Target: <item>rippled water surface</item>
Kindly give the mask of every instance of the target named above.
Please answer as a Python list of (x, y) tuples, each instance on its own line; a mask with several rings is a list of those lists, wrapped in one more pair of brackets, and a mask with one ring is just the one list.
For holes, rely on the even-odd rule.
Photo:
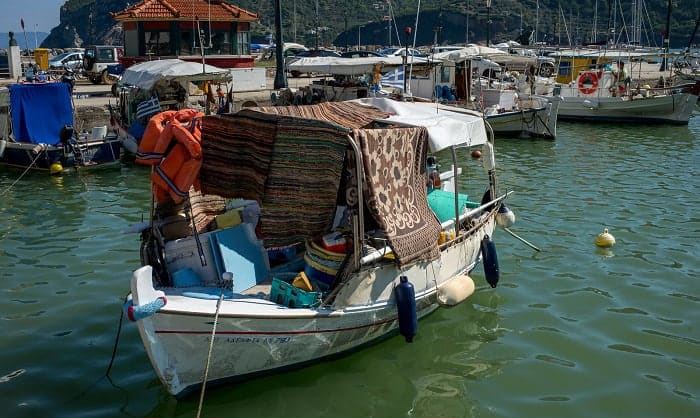
[[(512, 230), (543, 250), (538, 253), (501, 230), (496, 233), (502, 280), (497, 289), (482, 288), (464, 304), (451, 309), (442, 309), (420, 322), (418, 336), (412, 345), (397, 337), (348, 356), (296, 371), (207, 391), (202, 416), (329, 417), (621, 417), (691, 417), (700, 411), (700, 185), (700, 113), (685, 127), (659, 127), (571, 124), (560, 123), (557, 141), (507, 139), (496, 141), (501, 187), (516, 191), (507, 202), (518, 218)], [(0, 168), (0, 393), (3, 417), (48, 416), (95, 417), (134, 416), (196, 416), (198, 396), (176, 402), (157, 381), (133, 324), (124, 322), (110, 378), (103, 378), (110, 361), (131, 271), (139, 265), (138, 236), (121, 231), (148, 216), (148, 170), (129, 164), (52, 178), (38, 172), (19, 178), (22, 172)], [(618, 240), (611, 250), (598, 250), (592, 241), (606, 227)], [(480, 269), (472, 275), (483, 284)]]

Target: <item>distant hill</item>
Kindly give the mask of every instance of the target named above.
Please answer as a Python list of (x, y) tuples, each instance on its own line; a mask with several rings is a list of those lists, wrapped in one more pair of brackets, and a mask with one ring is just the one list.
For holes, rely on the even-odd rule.
[[(667, 0), (580, 0), (572, 3), (559, 0), (539, 0), (537, 10), (535, 1), (493, 0), (490, 10), (490, 39), (492, 43), (521, 39), (527, 40), (527, 34), (537, 29), (536, 40), (563, 45), (600, 42), (616, 34), (617, 43), (629, 43), (637, 32), (637, 42), (643, 45), (661, 46), (662, 34), (665, 30)], [(393, 0), (390, 4), (383, 0), (342, 0), (292, 1), (282, 1), (283, 36), (287, 42), (296, 41), (307, 45), (338, 46), (397, 44), (397, 36), (405, 43), (404, 27), (415, 25), (418, 0)], [(122, 44), (121, 26), (108, 13), (120, 11), (138, 2), (134, 0), (69, 0), (61, 7), (60, 22), (41, 44), (45, 47), (68, 47), (91, 44)], [(487, 2), (456, 0), (421, 0), (417, 29), (417, 45), (443, 44), (486, 41)], [(671, 16), (671, 48), (683, 48), (687, 46), (698, 14), (698, 0), (674, 0)], [(223, 0), (259, 14), (260, 20), (251, 26), (252, 42), (264, 42), (264, 35), (274, 33), (274, 0)], [(630, 27), (635, 15), (644, 16), (639, 31)], [(397, 27), (390, 31), (386, 21), (393, 14)], [(637, 14), (632, 10), (634, 5), (638, 5)], [(29, 46), (34, 44), (27, 33)], [(465, 5), (470, 5), (467, 15)]]
[[(25, 34), (22, 32), (18, 33), (15, 33), (15, 38), (21, 50), (27, 49), (27, 43), (29, 49), (34, 49), (36, 45), (41, 46), (44, 39), (46, 39), (49, 34), (44, 32), (26, 32), (26, 44), (25, 41)], [(0, 49), (7, 49), (9, 45), (9, 36), (7, 32), (3, 32), (5, 33), (0, 33)]]

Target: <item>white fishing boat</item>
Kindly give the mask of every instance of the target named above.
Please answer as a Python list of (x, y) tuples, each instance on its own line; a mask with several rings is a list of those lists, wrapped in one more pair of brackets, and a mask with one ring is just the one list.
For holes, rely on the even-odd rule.
[(648, 85), (634, 86), (622, 91), (616, 83), (615, 75), (609, 70), (590, 70), (580, 72), (575, 82), (563, 85), (554, 92), (562, 98), (559, 107), (559, 119), (567, 121), (641, 123), (686, 125), (694, 111), (698, 98), (695, 94), (660, 88), (654, 88)]
[[(469, 109), (481, 112), (490, 124), (496, 136), (501, 137), (543, 138), (552, 139), (556, 138), (556, 126), (559, 102), (539, 96), (551, 92), (554, 86), (552, 78), (535, 75), (540, 71), (532, 64), (530, 76), (503, 71), (504, 67), (491, 60), (495, 54), (488, 59), (478, 55), (474, 55), (471, 48), (456, 51), (450, 51), (433, 55), (434, 62), (428, 71), (414, 70), (405, 85), (408, 92), (407, 96), (414, 100), (429, 100), (449, 105), (459, 109)], [(384, 75), (380, 82), (385, 89), (391, 87), (398, 90), (403, 94), (404, 82), (404, 71), (400, 67)], [(524, 89), (537, 95), (520, 94)]]
[[(307, 104), (329, 101), (342, 101), (368, 97), (400, 96), (404, 99), (418, 101), (426, 100), (452, 104), (459, 113), (464, 107), (484, 113), (496, 136), (540, 137), (552, 139), (556, 137), (557, 102), (534, 96), (523, 100), (519, 99), (514, 80), (509, 84), (497, 79), (487, 79), (477, 76), (483, 73), (490, 74), (502, 68), (494, 62), (471, 54), (471, 49), (467, 49), (436, 54), (429, 58), (408, 57), (406, 69), (403, 64), (404, 57), (395, 56), (389, 57), (344, 58), (326, 57), (301, 58), (288, 66), (296, 71), (332, 74), (333, 78), (319, 80), (289, 95), (282, 103)], [(538, 77), (534, 92), (552, 92), (553, 85), (544, 77)], [(475, 73), (473, 87), (466, 88), (467, 82), (471, 86), (467, 73)], [(409, 77), (404, 87), (404, 75), (407, 69)], [(465, 105), (473, 93), (475, 100)], [(405, 86), (409, 93), (402, 92)], [(496, 84), (501, 87), (491, 88)], [(486, 83), (486, 88), (480, 85)]]
[(228, 100), (229, 84), (232, 78), (230, 70), (177, 59), (164, 59), (140, 63), (125, 69), (118, 82), (116, 90), (118, 99), (116, 107), (110, 107), (112, 128), (128, 152), (136, 154), (146, 126), (151, 116), (164, 110), (173, 109), (195, 108), (203, 112), (215, 112), (220, 105), (220, 97), (214, 97), (213, 88), (222, 88), (224, 106)]
[[(492, 238), (496, 225), (508, 226), (515, 220), (498, 190), (493, 140), (482, 118), (416, 104), (375, 98), (348, 102), (329, 102), (308, 106), (282, 106), (244, 109), (234, 114), (206, 116), (201, 120), (201, 155), (195, 146), (186, 154), (200, 165), (183, 163), (180, 170), (171, 170), (169, 161), (183, 161), (166, 154), (153, 175), (156, 201), (153, 219), (142, 227), (142, 266), (133, 273), (130, 296), (124, 308), (135, 323), (156, 374), (170, 393), (179, 397), (198, 389), (203, 396), (206, 384), (240, 380), (297, 367), (358, 348), (400, 332), (409, 342), (418, 337), (416, 321), (441, 306), (452, 306), (465, 300), (476, 288), (469, 274), (482, 261), (487, 282), (495, 288), (499, 277), (497, 258)], [(469, 182), (479, 199), (470, 199), (457, 177), (469, 171)], [(438, 153), (452, 160), (445, 171), (436, 163)], [(470, 158), (472, 146), (484, 152), (483, 162)], [(163, 182), (161, 174), (176, 173), (173, 183)]]

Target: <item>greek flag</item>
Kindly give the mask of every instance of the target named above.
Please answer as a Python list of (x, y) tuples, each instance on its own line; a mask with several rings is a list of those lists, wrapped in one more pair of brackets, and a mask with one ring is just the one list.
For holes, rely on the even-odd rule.
[(157, 97), (153, 95), (153, 97), (142, 102), (137, 105), (137, 109), (136, 116), (137, 119), (148, 119), (152, 116), (156, 114), (161, 112), (159, 101)]
[(404, 67), (402, 66), (388, 72), (381, 78), (380, 82), (383, 87), (389, 86), (395, 88), (403, 90), (404, 84)]

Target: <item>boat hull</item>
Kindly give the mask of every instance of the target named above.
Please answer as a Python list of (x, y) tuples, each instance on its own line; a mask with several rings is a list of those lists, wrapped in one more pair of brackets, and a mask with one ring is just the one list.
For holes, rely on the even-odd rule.
[(116, 132), (117, 137), (121, 143), (123, 148), (127, 153), (135, 155), (138, 150), (139, 140), (129, 133), (128, 129), (116, 123), (112, 125), (112, 129)]
[[(320, 308), (289, 308), (272, 302), (265, 292), (244, 295), (230, 294), (223, 298), (217, 312), (218, 288), (209, 288), (209, 297), (193, 297), (192, 290), (171, 288), (153, 289), (151, 266), (146, 266), (134, 272), (131, 289), (134, 303), (145, 303), (163, 294), (168, 303), (153, 315), (138, 321), (140, 335), (156, 374), (171, 394), (182, 397), (201, 387), (206, 363), (209, 364), (207, 384), (242, 380), (291, 368), (297, 368), (323, 359), (352, 351), (395, 334), (398, 329), (398, 315), (393, 291), (401, 275), (405, 275), (415, 288), (417, 313), (420, 319), (438, 308), (438, 294), (443, 286), (457, 276), (471, 271), (480, 259), (480, 242), (487, 235), (491, 236), (495, 227), (495, 210), (481, 216), (478, 227), (442, 246), (440, 258), (432, 262), (418, 263), (400, 270), (392, 263), (366, 266), (353, 275), (342, 285), (333, 302)], [(209, 344), (213, 343), (211, 357), (207, 359)], [(216, 320), (216, 330), (212, 343), (213, 325)]]
[(77, 146), (83, 158), (77, 158), (73, 151), (62, 146), (54, 146), (25, 143), (7, 142), (0, 158), (0, 163), (7, 165), (21, 167), (28, 167), (41, 170), (49, 170), (52, 164), (58, 162), (65, 168), (71, 168), (100, 165), (119, 161), (121, 154), (121, 144), (119, 140), (110, 137), (102, 140), (79, 141)]
[(555, 139), (556, 135), (557, 112), (558, 101), (553, 101), (544, 107), (486, 115), (486, 119), (489, 123), (497, 136), (515, 136), (523, 138), (536, 138)]
[(671, 95), (646, 97), (629, 100), (618, 97), (564, 97), (559, 107), (559, 120), (570, 121), (639, 123), (687, 125), (690, 117), (694, 110), (697, 100), (697, 96), (685, 93)]

